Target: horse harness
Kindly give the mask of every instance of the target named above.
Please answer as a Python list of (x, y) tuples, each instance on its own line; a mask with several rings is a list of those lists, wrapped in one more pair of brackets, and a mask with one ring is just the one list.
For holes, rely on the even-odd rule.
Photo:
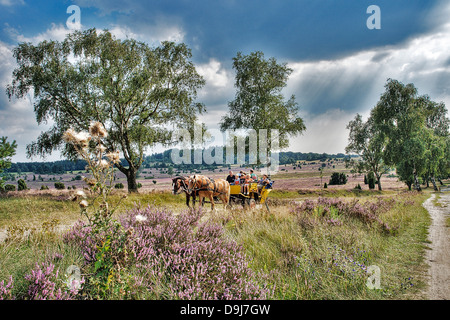
[[(216, 184), (214, 179), (205, 177), (204, 180), (202, 177), (201, 180), (194, 179), (195, 182), (193, 191), (211, 191), (215, 193), (224, 194), (226, 194), (226, 192), (219, 192), (217, 188), (216, 189)], [(196, 185), (199, 180), (201, 183), (200, 187), (195, 188)], [(211, 183), (214, 187), (215, 188), (210, 188), (209, 186)]]

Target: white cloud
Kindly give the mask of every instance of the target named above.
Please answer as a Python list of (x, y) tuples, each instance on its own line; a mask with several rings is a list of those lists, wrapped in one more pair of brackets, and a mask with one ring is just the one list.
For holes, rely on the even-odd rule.
[(163, 41), (183, 42), (185, 34), (182, 29), (175, 25), (168, 25), (162, 21), (160, 24), (156, 24), (152, 26), (148, 26), (147, 32), (141, 32), (137, 33), (130, 28), (126, 26), (120, 25), (112, 25), (108, 30), (119, 39), (125, 39), (130, 38), (145, 42), (149, 44), (154, 46), (158, 45)]
[[(59, 23), (59, 25), (52, 23), (50, 28), (43, 32), (31, 37), (28, 37), (18, 33), (18, 31), (13, 28), (6, 28), (10, 36), (14, 40), (18, 42), (30, 42), (33, 44), (37, 44), (45, 40), (63, 41), (67, 35), (74, 31)], [(83, 26), (79, 26), (80, 28)]]
[(24, 0), (0, 0), (0, 5), (7, 6), (19, 5), (23, 5), (25, 4)]

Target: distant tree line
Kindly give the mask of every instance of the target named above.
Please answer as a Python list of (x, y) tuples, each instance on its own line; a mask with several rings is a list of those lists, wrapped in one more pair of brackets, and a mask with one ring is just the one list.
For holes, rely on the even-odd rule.
[[(16, 173), (31, 172), (35, 174), (62, 174), (66, 172), (85, 170), (87, 163), (83, 160), (72, 161), (70, 160), (58, 160), (60, 161), (46, 162), (22, 162), (12, 163), (9, 169), (3, 170), (7, 173)], [(226, 152), (224, 151), (224, 157), (223, 164), (207, 164), (203, 161), (202, 164), (174, 164), (171, 158), (172, 148), (161, 153), (155, 153), (144, 157), (142, 168), (165, 168), (172, 167), (179, 170), (184, 170), (207, 169), (211, 170), (226, 165), (225, 156)], [(324, 161), (332, 159), (340, 158), (342, 159), (349, 158), (349, 156), (341, 153), (336, 154), (291, 152), (279, 152), (279, 159), (280, 165), (296, 163), (298, 161)], [(194, 159), (193, 155), (195, 151), (192, 149), (192, 159)], [(248, 155), (246, 155), (246, 160), (248, 163)]]

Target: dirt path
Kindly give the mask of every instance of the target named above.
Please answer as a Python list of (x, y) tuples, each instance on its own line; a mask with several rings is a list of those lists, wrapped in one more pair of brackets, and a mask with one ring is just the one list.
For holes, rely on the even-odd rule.
[(439, 194), (438, 205), (434, 205), (436, 194), (432, 194), (432, 196), (424, 202), (423, 206), (429, 211), (432, 221), (429, 231), (428, 239), (431, 243), (430, 248), (426, 253), (426, 260), (430, 267), (428, 271), (429, 283), (427, 294), (430, 300), (450, 300), (450, 228), (446, 226), (446, 220), (450, 215), (450, 192), (446, 191)]

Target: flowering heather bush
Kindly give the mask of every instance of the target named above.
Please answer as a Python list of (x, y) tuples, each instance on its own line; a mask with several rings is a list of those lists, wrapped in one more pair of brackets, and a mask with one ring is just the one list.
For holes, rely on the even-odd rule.
[(384, 199), (380, 197), (377, 197), (375, 202), (367, 202), (362, 204), (357, 200), (351, 202), (347, 202), (337, 198), (329, 198), (319, 197), (316, 201), (307, 199), (300, 205), (292, 203), (290, 212), (299, 216), (301, 222), (305, 218), (298, 214), (303, 212), (320, 216), (326, 217), (328, 225), (341, 225), (340, 221), (336, 218), (342, 215), (358, 219), (368, 224), (377, 223), (381, 226), (384, 231), (391, 232), (391, 228), (379, 218), (379, 214), (389, 211), (396, 202), (396, 199)]
[(14, 298), (12, 295), (13, 284), (13, 280), (11, 275), (9, 281), (5, 286), (5, 282), (3, 281), (0, 282), (0, 300), (13, 300)]
[[(128, 250), (133, 253), (136, 264), (160, 273), (162, 271), (157, 266), (163, 264), (165, 268), (164, 275), (168, 280), (168, 288), (173, 298), (188, 299), (242, 299), (267, 298), (271, 294), (268, 289), (259, 287), (253, 280), (255, 276), (249, 267), (242, 248), (234, 242), (226, 240), (223, 236), (223, 228), (219, 225), (207, 223), (198, 224), (202, 215), (201, 211), (186, 211), (176, 216), (170, 211), (158, 208), (147, 207), (146, 209), (136, 209), (129, 212), (121, 219), (124, 228), (134, 230)], [(161, 274), (153, 274), (153, 276), (161, 276)]]
[(54, 271), (54, 265), (50, 263), (44, 263), (40, 266), (37, 262), (35, 268), (31, 272), (24, 277), (29, 283), (28, 287), (27, 298), (33, 300), (68, 300), (73, 299), (77, 294), (77, 289), (62, 288), (58, 283), (58, 276), (59, 270)]
[[(134, 280), (134, 287), (142, 287), (151, 292), (155, 292), (164, 287), (163, 297), (178, 299), (266, 299), (274, 293), (268, 289), (260, 287), (255, 280), (257, 275), (248, 267), (248, 263), (242, 247), (224, 237), (222, 226), (208, 223), (198, 223), (202, 215), (200, 210), (196, 211), (192, 210), (175, 215), (170, 210), (154, 207), (132, 209), (119, 219), (123, 230), (127, 235), (123, 250), (128, 253), (124, 267), (133, 268), (137, 270)], [(95, 243), (90, 240), (87, 231), (82, 231), (82, 224), (78, 224), (65, 237), (66, 241), (76, 244), (82, 249), (84, 255), (87, 259), (86, 263), (92, 263), (96, 252)], [(114, 240), (111, 240), (111, 252), (115, 250)]]

